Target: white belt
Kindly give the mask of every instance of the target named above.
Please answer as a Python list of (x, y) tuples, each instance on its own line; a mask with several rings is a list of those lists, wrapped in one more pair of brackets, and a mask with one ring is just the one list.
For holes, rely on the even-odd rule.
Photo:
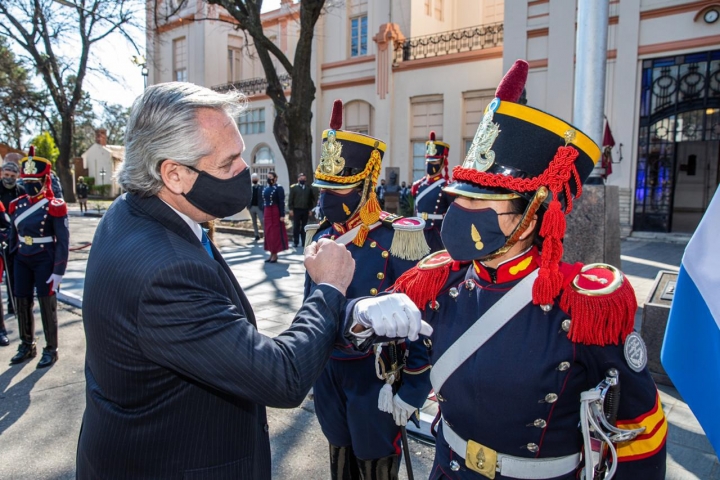
[(19, 241), (27, 245), (32, 245), (37, 243), (40, 244), (47, 243), (51, 243), (54, 241), (54, 237), (50, 236), (44, 237), (19, 236)]
[[(544, 458), (535, 459), (518, 457), (497, 453), (496, 471), (507, 477), (522, 479), (541, 479), (558, 477), (576, 470), (581, 460), (581, 454), (579, 453), (562, 457)], [(461, 457), (465, 458), (468, 448), (468, 443), (455, 433), (443, 419), (442, 428), (443, 435), (450, 448)]]
[(445, 215), (443, 214), (431, 214), (423, 212), (420, 212), (419, 215), (423, 220), (441, 220), (443, 219)]

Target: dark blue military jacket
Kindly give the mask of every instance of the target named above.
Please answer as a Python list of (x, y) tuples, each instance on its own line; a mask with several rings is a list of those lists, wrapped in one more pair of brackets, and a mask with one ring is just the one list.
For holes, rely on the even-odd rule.
[(10, 251), (17, 251), (18, 255), (29, 256), (36, 255), (42, 252), (48, 252), (53, 259), (53, 274), (64, 275), (67, 264), (69, 251), (69, 232), (66, 203), (61, 199), (49, 198), (43, 196), (33, 197), (24, 194), (10, 203), (10, 213), (13, 224), (13, 232), (10, 236)]
[[(614, 479), (665, 479), (665, 442), (667, 427), (656, 388), (647, 368), (638, 373), (630, 368), (624, 356), (622, 344), (601, 346), (575, 343), (568, 338), (571, 317), (555, 304), (548, 313), (528, 299), (529, 303), (459, 367), (436, 393), (443, 419), (465, 440), (470, 439), (503, 454), (527, 458), (561, 457), (582, 451), (582, 436), (578, 425), (580, 418), (580, 394), (597, 386), (611, 367), (620, 371), (621, 394), (617, 425), (622, 428), (646, 427), (646, 433), (627, 445), (618, 445), (619, 467)], [(430, 353), (431, 364), (435, 364), (450, 346), (492, 306), (523, 278), (538, 267), (540, 257), (535, 247), (521, 256), (505, 262), (494, 272), (477, 263), (453, 264), (447, 281), (437, 297), (437, 310), (425, 307), (423, 316), (434, 328)], [(485, 477), (467, 468), (463, 460), (448, 447), (440, 426), (436, 445), (436, 459), (431, 478), (470, 479), (479, 480)], [(454, 471), (450, 466), (457, 459), (460, 470)], [(576, 478), (574, 473), (558, 478)], [(507, 478), (498, 473), (496, 479)]]
[[(346, 295), (349, 304), (359, 298), (374, 296), (392, 286), (399, 276), (417, 264), (415, 260), (404, 260), (391, 254), (390, 249), (395, 234), (391, 221), (383, 221), (381, 225), (370, 231), (362, 247), (349, 242), (346, 246), (352, 255), (356, 263), (355, 273)], [(414, 342), (406, 341), (400, 350), (407, 348), (408, 352), (400, 395), (403, 400), (412, 405), (422, 405), (430, 390), (428, 352), (421, 339)], [(337, 344), (330, 359), (343, 361), (368, 357), (373, 352), (358, 352), (350, 342), (345, 345)], [(315, 232), (313, 242), (323, 238), (335, 239), (344, 234), (333, 225)], [(307, 295), (313, 286), (310, 278), (306, 274), (305, 294)], [(375, 375), (375, 371), (368, 371), (366, 375)], [(387, 357), (383, 360), (389, 365)]]
[[(416, 216), (423, 218), (426, 222), (425, 231), (426, 240), (432, 252), (438, 251), (444, 249), (440, 234), (442, 225), (442, 219), (434, 219), (428, 218), (428, 215), (444, 215), (447, 211), (451, 201), (447, 194), (442, 190), (446, 183), (441, 175), (437, 175), (429, 178), (426, 176), (414, 183), (411, 192), (415, 200), (415, 208)], [(427, 194), (422, 193), (428, 190)]]

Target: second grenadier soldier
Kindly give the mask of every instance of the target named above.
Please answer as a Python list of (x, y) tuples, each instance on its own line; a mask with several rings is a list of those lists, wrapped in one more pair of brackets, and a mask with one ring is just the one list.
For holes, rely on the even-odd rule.
[(451, 202), (448, 195), (443, 189), (449, 180), (448, 171), (448, 164), (449, 144), (436, 140), (436, 133), (432, 130), (426, 145), (425, 161), (426, 175), (412, 184), (411, 194), (414, 199), (415, 215), (425, 220), (425, 236), (432, 253), (443, 249), (441, 234), (443, 219)]

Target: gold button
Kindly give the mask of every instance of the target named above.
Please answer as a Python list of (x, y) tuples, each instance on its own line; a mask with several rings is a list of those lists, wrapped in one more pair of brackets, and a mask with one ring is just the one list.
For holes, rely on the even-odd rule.
[(389, 252), (387, 251), (383, 251), (381, 255), (382, 255), (383, 258), (388, 258), (389, 254)]
[(378, 292), (376, 288), (372, 288), (371, 290), (370, 288), (370, 294), (374, 296), (377, 295)]
[(385, 276), (383, 272), (379, 272), (377, 275), (377, 278), (381, 280), (385, 278)]
[(370, 243), (370, 247), (373, 248), (375, 248), (377, 245), (378, 244), (374, 241)]
[(545, 402), (549, 403), (553, 403), (557, 401), (558, 397), (558, 395), (554, 393), (550, 393), (545, 396)]

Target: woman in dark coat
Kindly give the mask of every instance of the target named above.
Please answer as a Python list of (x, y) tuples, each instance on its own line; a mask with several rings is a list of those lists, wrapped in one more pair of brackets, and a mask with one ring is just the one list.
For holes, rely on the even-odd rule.
[(284, 221), (285, 213), (285, 195), (283, 187), (277, 183), (277, 177), (276, 172), (272, 171), (267, 174), (268, 185), (263, 191), (264, 211), (264, 229), (265, 233), (264, 242), (264, 249), (270, 253), (270, 257), (265, 261), (271, 263), (276, 263), (278, 258), (278, 253), (289, 248), (287, 232)]

